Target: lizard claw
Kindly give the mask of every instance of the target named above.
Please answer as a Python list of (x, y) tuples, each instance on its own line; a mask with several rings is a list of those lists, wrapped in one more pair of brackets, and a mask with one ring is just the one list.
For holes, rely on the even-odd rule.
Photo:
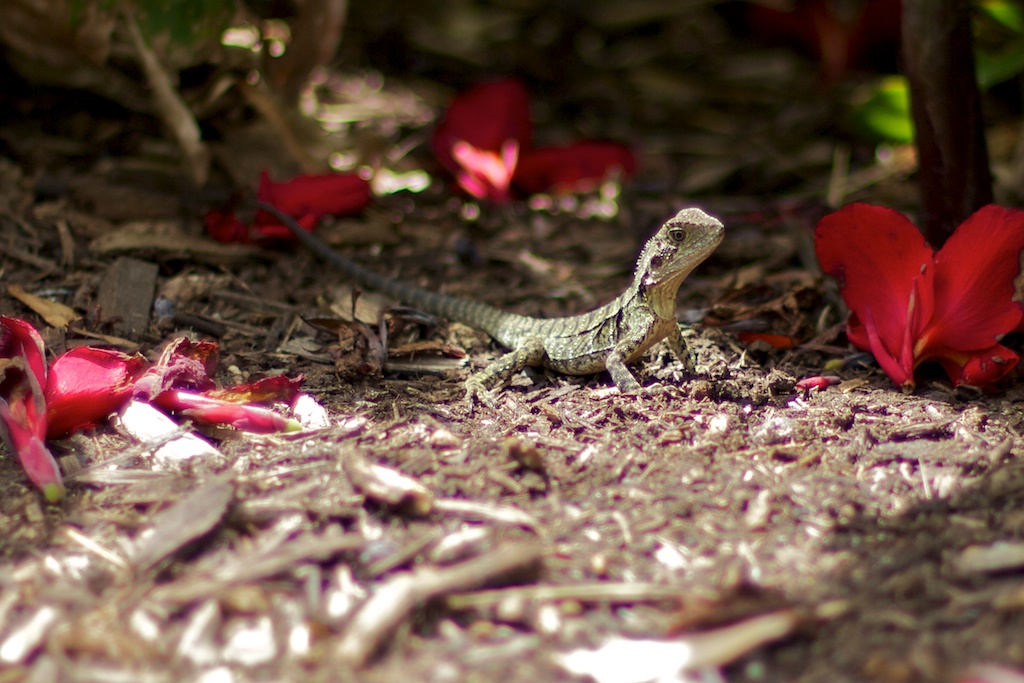
[(477, 405), (482, 405), (492, 409), (496, 407), (496, 402), (491, 392), (487, 390), (483, 383), (472, 377), (465, 382), (465, 398), (471, 415)]

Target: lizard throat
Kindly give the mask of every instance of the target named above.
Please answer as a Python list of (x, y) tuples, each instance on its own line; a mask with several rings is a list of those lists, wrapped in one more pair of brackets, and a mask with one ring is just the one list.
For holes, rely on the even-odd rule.
[(685, 276), (681, 277), (674, 277), (669, 280), (643, 287), (642, 297), (658, 317), (664, 319), (675, 319), (676, 307), (676, 294)]

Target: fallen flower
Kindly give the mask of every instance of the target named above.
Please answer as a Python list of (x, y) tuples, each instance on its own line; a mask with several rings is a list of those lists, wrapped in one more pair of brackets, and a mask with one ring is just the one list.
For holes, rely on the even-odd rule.
[(46, 380), (46, 371), (43, 340), (29, 323), (16, 318), (0, 317), (0, 432), (12, 453), (17, 457), (30, 480), (40, 489), (49, 502), (58, 502), (64, 497), (65, 489), (58, 466), (45, 444), (47, 429), (47, 413), (43, 390)]
[(473, 86), (455, 98), (433, 134), (432, 147), (437, 160), (455, 176), (457, 184), (472, 197), (503, 203), (512, 200), (513, 187), (526, 194), (546, 192), (565, 193), (590, 190), (605, 179), (616, 174), (629, 177), (636, 169), (635, 159), (628, 148), (618, 143), (599, 141), (582, 141), (562, 147), (532, 148), (532, 129), (529, 112), (529, 96), (521, 82), (514, 78)]
[(218, 346), (214, 343), (180, 338), (167, 345), (157, 363), (149, 367), (143, 357), (91, 346), (76, 348), (58, 357), (47, 372), (42, 338), (31, 324), (16, 318), (0, 317), (0, 432), (30, 478), (52, 503), (61, 499), (65, 491), (59, 470), (44, 441), (95, 425), (123, 407), (133, 397), (205, 424), (227, 424), (241, 430), (256, 432), (296, 431), (300, 424), (256, 403), (295, 402), (303, 377), (274, 376), (226, 389), (217, 389), (211, 377), (218, 363)]
[(209, 397), (235, 404), (279, 402), (291, 404), (299, 395), (299, 391), (304, 378), (300, 375), (290, 378), (283, 375), (273, 375), (246, 384), (220, 389), (212, 389), (204, 393)]
[(226, 389), (216, 389), (211, 376), (216, 369), (219, 354), (217, 345), (211, 342), (179, 338), (166, 346), (157, 362), (136, 381), (134, 387), (134, 397), (150, 402), (166, 411), (182, 415), (202, 424), (228, 424), (240, 430), (263, 433), (277, 431), (296, 431), (300, 426), (296, 420), (284, 417), (267, 408), (252, 404), (279, 401), (291, 404), (297, 396), (303, 377), (288, 378), (281, 376), (274, 376)]
[[(371, 200), (370, 184), (358, 175), (339, 173), (299, 176), (282, 183), (272, 181), (265, 170), (261, 175), (256, 201), (272, 204), (310, 231), (324, 215), (349, 215), (361, 211)], [(262, 240), (293, 240), (294, 236), (277, 218), (265, 211), (257, 211), (251, 225), (246, 225), (228, 208), (209, 212), (204, 218), (208, 234), (222, 243), (234, 242), (249, 243), (254, 236)]]
[(836, 279), (851, 313), (847, 323), (847, 336), (855, 347), (871, 351), (887, 375), (907, 392), (915, 388), (914, 371), (924, 361), (937, 360), (955, 385), (985, 387), (1005, 376), (1018, 363), (1018, 355), (997, 342), (1002, 336), (1019, 326), (1024, 310), (1015, 297), (1014, 279), (1020, 274), (1019, 256), (1024, 245), (1024, 211), (988, 205), (977, 212), (961, 225), (936, 254), (919, 231), (906, 217), (890, 209), (856, 202), (821, 219), (815, 233), (816, 252), (823, 271)]
[(529, 111), (529, 96), (523, 84), (514, 78), (473, 86), (455, 97), (433, 134), (432, 147), (437, 160), (455, 176), (458, 184), (473, 197), (503, 203), (510, 200), (509, 187), (522, 149), (530, 147), (532, 132)]

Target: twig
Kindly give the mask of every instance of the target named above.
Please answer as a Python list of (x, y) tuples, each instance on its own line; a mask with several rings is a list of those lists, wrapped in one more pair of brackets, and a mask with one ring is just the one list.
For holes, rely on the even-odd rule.
[(198, 186), (204, 185), (208, 178), (211, 155), (206, 145), (202, 142), (200, 129), (192, 113), (180, 96), (167, 73), (155, 54), (147, 44), (133, 16), (126, 12), (124, 17), (128, 32), (152, 91), (155, 106), (160, 118), (168, 128), (180, 147), (185, 157), (188, 172), (193, 183)]
[(381, 586), (359, 609), (347, 626), (338, 645), (337, 653), (344, 662), (357, 667), (362, 666), (382, 644), (387, 636), (415, 609), (432, 599), (457, 590), (464, 590), (489, 583), (513, 572), (537, 568), (543, 553), (541, 545), (532, 543), (507, 543), (488, 553), (455, 565), (443, 568), (425, 567), (395, 575)]

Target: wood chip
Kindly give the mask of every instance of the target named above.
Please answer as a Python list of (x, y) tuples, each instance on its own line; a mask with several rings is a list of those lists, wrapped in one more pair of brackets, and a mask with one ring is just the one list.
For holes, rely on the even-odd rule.
[(443, 568), (421, 567), (412, 571), (395, 574), (374, 592), (371, 598), (364, 603), (348, 624), (337, 647), (338, 656), (348, 664), (358, 667), (364, 665), (412, 610), (437, 597), (461, 590), (470, 590), (515, 572), (538, 567), (544, 552), (540, 543), (506, 543), (495, 550), (458, 564)]
[(188, 543), (210, 532), (223, 519), (234, 496), (233, 486), (225, 480), (213, 480), (202, 485), (185, 498), (157, 515), (152, 525), (150, 533), (141, 537), (135, 550), (131, 563), (141, 571), (145, 571), (153, 567)]

